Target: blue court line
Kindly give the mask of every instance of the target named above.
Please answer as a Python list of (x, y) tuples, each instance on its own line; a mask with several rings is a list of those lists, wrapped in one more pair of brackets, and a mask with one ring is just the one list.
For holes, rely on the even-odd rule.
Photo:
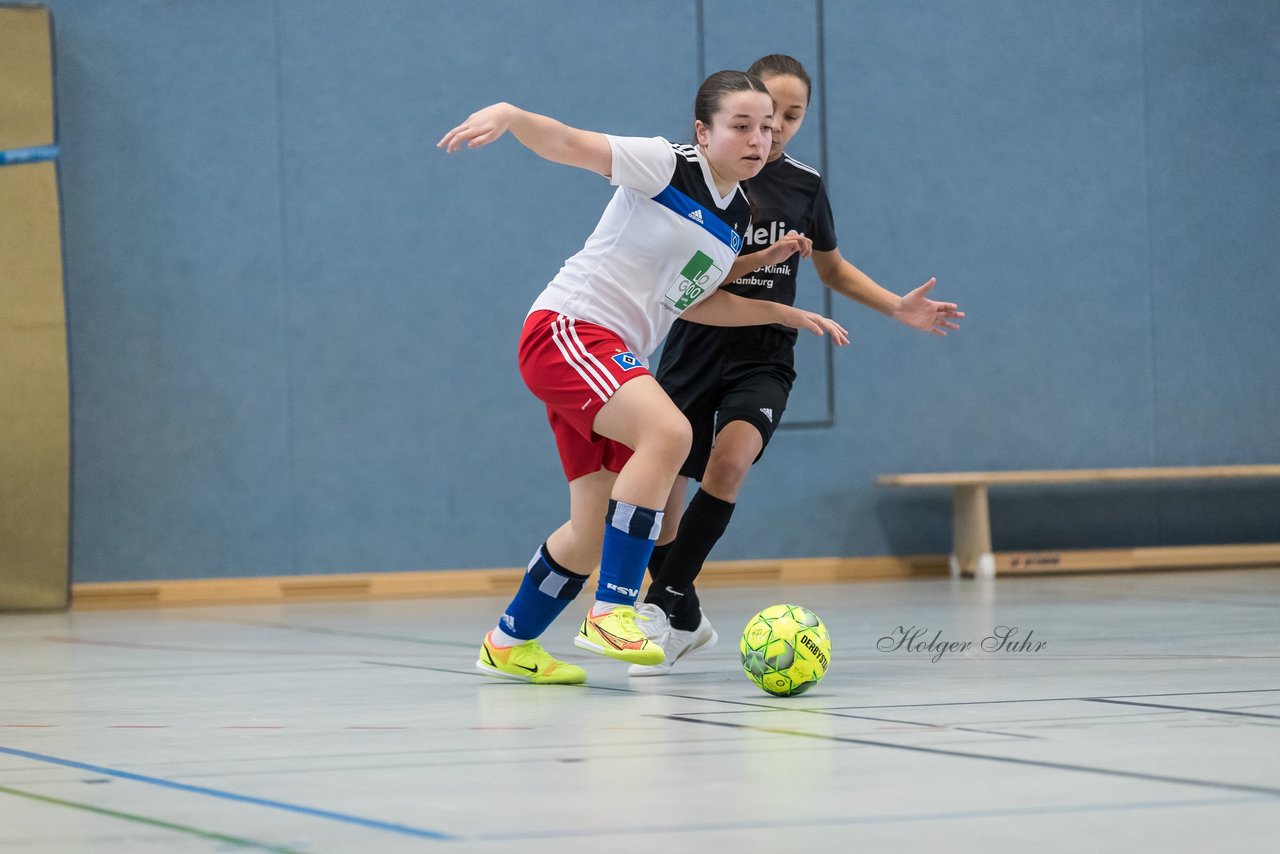
[(0, 166), (14, 164), (38, 162), (56, 160), (59, 155), (59, 148), (57, 144), (6, 150), (0, 150)]
[(311, 808), (279, 801), (258, 798), (212, 788), (179, 783), (168, 780), (12, 748), (0, 746), (0, 753), (137, 782), (264, 807), (415, 837), (443, 841), (452, 841), (458, 838), (441, 832), (369, 819), (351, 815)]

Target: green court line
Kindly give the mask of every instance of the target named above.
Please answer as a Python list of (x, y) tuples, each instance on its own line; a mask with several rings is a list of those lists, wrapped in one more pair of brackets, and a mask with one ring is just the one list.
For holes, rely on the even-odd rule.
[(229, 843), (243, 847), (285, 854), (305, 854), (297, 850), (274, 846), (238, 837), (206, 831), (191, 827), (142, 816), (19, 790), (0, 785), (0, 792), (37, 801), (95, 813), (199, 837), (208, 840)]

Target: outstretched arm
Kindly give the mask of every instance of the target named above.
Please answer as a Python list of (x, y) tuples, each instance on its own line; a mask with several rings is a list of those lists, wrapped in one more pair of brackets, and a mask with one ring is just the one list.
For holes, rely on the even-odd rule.
[(927, 298), (936, 281), (932, 278), (906, 295), (901, 297), (882, 287), (855, 266), (843, 258), (838, 249), (825, 252), (815, 251), (812, 257), (819, 276), (825, 285), (838, 293), (876, 310), (910, 327), (944, 337), (948, 330), (958, 330), (958, 323), (952, 322), (965, 316), (955, 303), (940, 302)]
[(445, 135), (436, 146), (450, 153), (457, 151), (465, 144), (469, 148), (478, 148), (496, 140), (509, 131), (524, 145), (544, 159), (589, 170), (607, 177), (612, 173), (612, 148), (602, 133), (573, 128), (549, 117), (523, 110), (508, 103), (498, 103), (480, 110)]
[(829, 332), (837, 346), (848, 345), (848, 335), (846, 330), (834, 321), (814, 313), (783, 304), (765, 300), (750, 299), (718, 290), (683, 313), (681, 319), (712, 326), (752, 326), (776, 323), (793, 328), (807, 330), (820, 337)]

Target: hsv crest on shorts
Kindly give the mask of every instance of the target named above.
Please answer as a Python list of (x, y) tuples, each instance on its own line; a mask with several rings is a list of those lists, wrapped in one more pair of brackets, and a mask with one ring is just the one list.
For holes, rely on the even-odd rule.
[(643, 366), (640, 360), (630, 352), (618, 353), (612, 357), (613, 361), (617, 364), (625, 371), (635, 369)]

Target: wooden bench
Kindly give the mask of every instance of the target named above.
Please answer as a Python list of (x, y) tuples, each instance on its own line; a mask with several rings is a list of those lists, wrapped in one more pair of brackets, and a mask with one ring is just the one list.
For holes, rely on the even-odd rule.
[(1026, 471), (887, 474), (876, 478), (879, 485), (906, 487), (951, 487), (953, 491), (953, 542), (950, 563), (952, 575), (971, 574), (978, 577), (992, 577), (998, 572), (1026, 573), (1081, 570), (1148, 569), (1208, 566), (1280, 565), (1280, 543), (1069, 551), (1065, 552), (993, 553), (991, 540), (988, 495), (988, 487), (1054, 484), (1092, 484), (1139, 481), (1249, 479), (1280, 478), (1280, 465), (1241, 465), (1233, 466), (1177, 467)]

